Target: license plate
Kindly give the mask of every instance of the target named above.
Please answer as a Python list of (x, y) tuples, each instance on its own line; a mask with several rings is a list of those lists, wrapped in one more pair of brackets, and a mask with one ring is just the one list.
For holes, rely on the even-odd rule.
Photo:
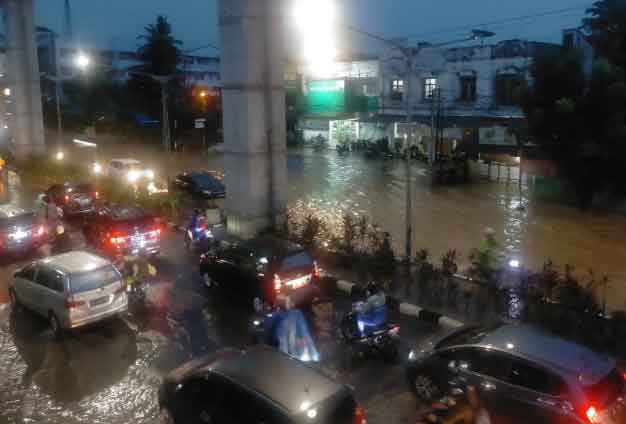
[(108, 296), (104, 296), (106, 297), (103, 297), (90, 301), (89, 305), (91, 306), (89, 307), (94, 307), (99, 306), (108, 302)]

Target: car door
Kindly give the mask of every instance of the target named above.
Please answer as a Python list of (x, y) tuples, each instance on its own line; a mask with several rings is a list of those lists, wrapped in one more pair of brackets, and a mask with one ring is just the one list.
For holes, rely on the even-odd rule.
[(448, 384), (449, 388), (457, 387), (464, 390), (472, 386), (476, 391), (485, 409), (491, 413), (497, 413), (502, 389), (501, 384), (506, 377), (510, 364), (508, 358), (496, 350), (479, 347), (463, 347), (452, 350), (448, 357), (448, 377)]
[(565, 424), (570, 422), (567, 414), (571, 409), (571, 405), (568, 401), (569, 393), (567, 386), (561, 378), (548, 370), (529, 361), (519, 358), (513, 358), (508, 376), (501, 384), (503, 388), (501, 406), (510, 413), (509, 422), (521, 424), (525, 423), (542, 424)]
[(15, 291), (20, 302), (29, 308), (34, 309), (33, 303), (34, 301), (35, 286), (35, 281), (37, 268), (35, 264), (30, 264), (26, 266), (15, 275), (13, 288)]
[(69, 318), (65, 304), (66, 298), (65, 293), (67, 277), (64, 273), (54, 269), (45, 267), (40, 271), (46, 276), (42, 280), (42, 285), (40, 289), (42, 294), (42, 299), (41, 301), (43, 312), (47, 315), (49, 311), (54, 312), (57, 317), (62, 320), (62, 322)]
[(39, 263), (33, 287), (33, 291), (32, 298), (34, 310), (43, 316), (47, 316), (50, 310), (49, 306), (51, 305), (49, 298), (49, 287), (53, 284), (52, 280), (54, 279), (54, 270), (42, 264)]

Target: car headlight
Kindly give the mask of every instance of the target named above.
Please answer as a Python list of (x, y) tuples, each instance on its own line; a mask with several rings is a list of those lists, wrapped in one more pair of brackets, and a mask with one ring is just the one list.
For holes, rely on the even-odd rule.
[(129, 171), (127, 175), (127, 178), (129, 182), (133, 183), (137, 181), (139, 177), (139, 175), (137, 171)]
[(97, 163), (94, 163), (92, 168), (94, 173), (97, 174), (103, 173), (102, 172), (102, 168), (101, 164)]
[(153, 170), (147, 170), (145, 173), (146, 177), (149, 179), (154, 179), (155, 175)]

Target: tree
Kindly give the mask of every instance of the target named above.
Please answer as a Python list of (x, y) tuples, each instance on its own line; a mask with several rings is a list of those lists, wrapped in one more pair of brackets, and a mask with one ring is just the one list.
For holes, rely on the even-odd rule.
[(589, 35), (589, 40), (594, 47), (598, 55), (607, 59), (613, 64), (626, 69), (626, 0), (602, 0), (595, 2), (591, 8), (587, 9), (587, 14), (591, 16), (584, 19), (583, 24)]
[[(159, 76), (169, 76), (174, 77), (181, 76), (178, 67), (182, 58), (182, 53), (179, 47), (183, 43), (172, 36), (172, 27), (165, 16), (158, 15), (155, 23), (145, 27), (145, 33), (136, 37), (144, 42), (139, 47), (137, 52), (143, 64), (137, 67), (137, 71)], [(135, 94), (135, 100), (139, 109), (154, 116), (161, 116), (161, 88), (158, 82), (147, 76), (139, 74), (131, 74), (129, 85), (130, 90)], [(173, 78), (168, 85), (168, 89), (171, 98), (178, 99), (183, 88), (181, 78)]]

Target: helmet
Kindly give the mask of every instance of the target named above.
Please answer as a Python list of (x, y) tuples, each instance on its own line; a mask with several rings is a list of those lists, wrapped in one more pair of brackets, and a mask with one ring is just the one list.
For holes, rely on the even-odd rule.
[(373, 281), (368, 283), (366, 291), (367, 292), (367, 296), (372, 296), (378, 294), (380, 290), (380, 288), (378, 284), (375, 282)]

